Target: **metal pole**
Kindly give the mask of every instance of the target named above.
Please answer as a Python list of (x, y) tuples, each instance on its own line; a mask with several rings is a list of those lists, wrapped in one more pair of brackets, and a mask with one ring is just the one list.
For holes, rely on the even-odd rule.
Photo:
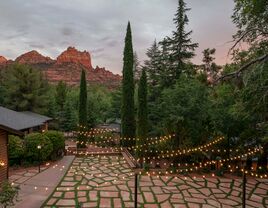
[(38, 150), (39, 163), (39, 174), (41, 171), (41, 167), (40, 169), (41, 164), (40, 153), (40, 149), (38, 149), (39, 151)]
[(138, 192), (137, 194), (138, 191), (138, 187), (137, 189), (138, 185), (138, 175), (139, 174), (135, 173), (135, 195), (134, 204), (134, 208), (137, 208), (137, 198)]
[(244, 163), (243, 176), (243, 190), (242, 195), (243, 193), (242, 204), (242, 208), (246, 208), (246, 176), (245, 169), (245, 165)]

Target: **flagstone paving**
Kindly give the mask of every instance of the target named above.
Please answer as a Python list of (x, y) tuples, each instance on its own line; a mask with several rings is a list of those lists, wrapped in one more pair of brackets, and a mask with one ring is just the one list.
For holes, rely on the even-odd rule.
[[(43, 207), (110, 207), (118, 208), (121, 207), (134, 207), (134, 178), (133, 173), (123, 158), (119, 156), (90, 156), (86, 157), (77, 157), (66, 174), (63, 179)], [(199, 177), (193, 178), (181, 176), (174, 177), (168, 176), (139, 176), (138, 199), (138, 207), (151, 208), (158, 208), (162, 207), (169, 208), (221, 208), (226, 208), (241, 207), (241, 185), (242, 187), (241, 179), (215, 178), (205, 178)], [(259, 207), (257, 208), (268, 207), (268, 180), (250, 178), (247, 184), (247, 208)]]
[[(28, 168), (20, 168), (17, 170), (13, 169), (9, 171), (9, 181), (15, 185), (20, 185), (24, 183), (28, 180), (30, 179), (39, 173), (38, 167), (30, 167)], [(51, 164), (47, 163), (49, 164), (42, 165), (40, 169), (41, 173), (42, 172), (48, 169), (51, 165)]]

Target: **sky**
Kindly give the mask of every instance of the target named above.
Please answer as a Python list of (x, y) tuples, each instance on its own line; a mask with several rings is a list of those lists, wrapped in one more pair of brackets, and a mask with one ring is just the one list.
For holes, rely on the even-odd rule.
[[(18, 56), (30, 50), (36, 50), (43, 55), (56, 59), (57, 56), (69, 46), (73, 46), (82, 51), (86, 50), (90, 52), (93, 66), (97, 65), (105, 68), (115, 73), (121, 74), (122, 69), (123, 51), (127, 22), (131, 22), (133, 41), (133, 46), (141, 63), (146, 59), (146, 51), (152, 44), (154, 40), (161, 41), (165, 36), (170, 36), (175, 27), (173, 23), (173, 18), (177, 8), (177, 0), (44, 0), (13, 0), (3, 1), (0, 1), (0, 54), (8, 59), (14, 59)], [(192, 38), (193, 42), (199, 43), (199, 47), (196, 51), (196, 55), (192, 62), (197, 64), (201, 63), (202, 57), (202, 51), (206, 48), (216, 48), (216, 63), (222, 65), (228, 62), (228, 50), (231, 46), (232, 35), (237, 31), (231, 20), (234, 5), (233, 0), (185, 0), (187, 4), (191, 9), (188, 13), (189, 23), (187, 30), (193, 30)]]

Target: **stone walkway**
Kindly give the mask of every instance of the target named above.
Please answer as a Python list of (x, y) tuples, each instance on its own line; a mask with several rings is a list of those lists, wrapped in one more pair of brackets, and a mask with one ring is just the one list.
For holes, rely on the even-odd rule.
[[(21, 183), (20, 183), (19, 200), (16, 204), (15, 207), (22, 208), (36, 208), (41, 207), (41, 206), (56, 187), (67, 171), (69, 166), (71, 165), (73, 160), (74, 160), (74, 156), (65, 156), (54, 165), (39, 174), (33, 173), (31, 174), (37, 174), (33, 176), (31, 175), (29, 179)], [(15, 183), (19, 183), (18, 181), (15, 181)]]
[[(134, 177), (132, 172), (122, 157), (116, 156), (89, 156), (85, 157), (75, 158), (74, 162), (57, 188), (44, 205), (45, 208), (52, 207), (114, 207), (114, 208), (125, 207), (134, 208)], [(241, 207), (241, 179), (213, 178), (203, 179), (201, 176), (194, 179), (182, 176), (174, 177), (158, 176), (141, 176), (139, 179), (138, 207), (151, 208), (158, 208), (162, 207), (167, 208), (228, 208)], [(247, 186), (247, 208), (259, 207), (258, 208), (268, 207), (268, 180), (260, 179), (249, 179)]]
[[(21, 168), (17, 170), (10, 170), (9, 173), (9, 181), (15, 185), (19, 185), (25, 183), (25, 182), (39, 173), (38, 167), (32, 167), (28, 168)], [(41, 173), (42, 172), (49, 168), (51, 164), (47, 164), (40, 167)]]

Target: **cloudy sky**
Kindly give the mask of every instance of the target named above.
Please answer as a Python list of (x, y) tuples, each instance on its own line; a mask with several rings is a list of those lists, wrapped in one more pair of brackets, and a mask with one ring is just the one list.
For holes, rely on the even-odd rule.
[[(132, 29), (134, 50), (137, 52), (138, 56), (141, 61), (146, 58), (145, 53), (155, 39), (159, 41), (166, 36), (170, 35), (174, 27), (172, 20), (177, 7), (177, 0), (29, 0), (25, 1), (21, 0), (0, 0), (0, 54), (9, 59), (13, 59), (29, 50), (36, 50), (46, 56), (55, 58), (64, 50), (69, 46), (74, 46), (81, 50), (87, 50), (91, 53), (93, 66), (103, 66), (112, 71), (120, 74), (122, 69), (122, 62), (123, 44), (127, 22), (130, 19)], [(234, 5), (233, 0), (186, 0), (187, 5), (193, 9), (187, 14), (190, 20), (189, 26), (193, 31), (192, 40), (199, 43), (199, 47), (196, 52), (195, 63), (200, 63), (202, 56), (202, 50), (209, 47), (213, 47), (217, 49), (216, 60), (217, 64), (225, 64), (228, 60), (227, 54), (232, 36), (236, 30), (230, 19)]]

